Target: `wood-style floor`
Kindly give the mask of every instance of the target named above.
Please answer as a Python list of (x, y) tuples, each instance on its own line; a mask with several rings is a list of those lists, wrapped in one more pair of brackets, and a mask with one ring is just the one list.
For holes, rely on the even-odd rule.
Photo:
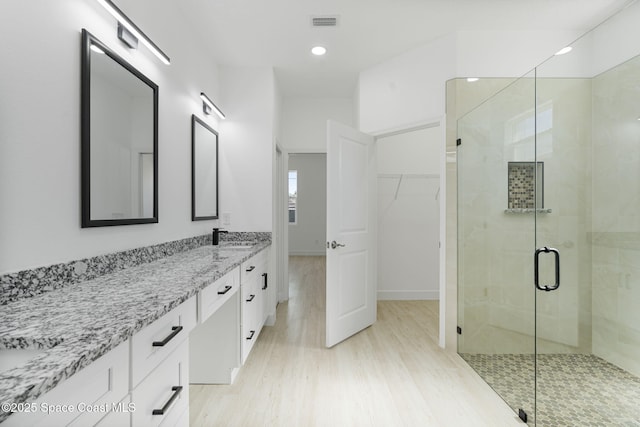
[(378, 320), (374, 325), (330, 349), (324, 347), (325, 257), (290, 257), (290, 301), (278, 305), (276, 326), (264, 328), (246, 363), (241, 369), (233, 385), (191, 385), (190, 390), (190, 426), (237, 426), (248, 427), (271, 426), (385, 426), (454, 426), (523, 426), (515, 414), (475, 373), (457, 354), (440, 349), (437, 344), (438, 328), (438, 301), (378, 301)]

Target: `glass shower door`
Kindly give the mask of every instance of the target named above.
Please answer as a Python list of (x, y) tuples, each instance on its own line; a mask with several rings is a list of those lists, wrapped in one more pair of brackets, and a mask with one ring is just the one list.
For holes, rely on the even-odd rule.
[(458, 352), (522, 419), (533, 425), (535, 412), (535, 292), (532, 284), (533, 272), (533, 256), (536, 246), (536, 207), (542, 202), (542, 194), (538, 193), (543, 165), (536, 162), (535, 138), (536, 134), (535, 75), (532, 73), (516, 81), (460, 119), (458, 123), (458, 281)]
[[(639, 46), (628, 41), (639, 36), (640, 3), (636, 3), (573, 43), (571, 52), (553, 57), (537, 68), (536, 91), (537, 124), (537, 161), (544, 164), (544, 207), (551, 209), (551, 213), (537, 213), (536, 223), (537, 247), (550, 247), (559, 250), (560, 280), (557, 290), (537, 290), (536, 331), (536, 426), (581, 425), (631, 426), (640, 424), (637, 408), (640, 404), (640, 235), (640, 78)], [(541, 254), (540, 277), (543, 284), (556, 283), (555, 254)]]

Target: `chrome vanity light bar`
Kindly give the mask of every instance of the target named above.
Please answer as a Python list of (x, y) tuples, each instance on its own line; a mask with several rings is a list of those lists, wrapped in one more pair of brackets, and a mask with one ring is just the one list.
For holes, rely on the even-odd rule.
[(211, 110), (213, 110), (221, 119), (225, 119), (226, 117), (222, 111), (210, 100), (204, 92), (201, 92), (200, 96), (203, 102), (203, 110), (205, 114), (210, 114)]
[(97, 0), (112, 16), (135, 37), (141, 41), (144, 45), (166, 65), (170, 65), (170, 58), (156, 45), (151, 40), (148, 36), (147, 36), (110, 0)]

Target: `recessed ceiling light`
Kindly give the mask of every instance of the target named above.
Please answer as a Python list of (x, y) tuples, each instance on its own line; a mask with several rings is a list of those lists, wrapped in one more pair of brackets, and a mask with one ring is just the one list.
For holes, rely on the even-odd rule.
[(571, 46), (567, 46), (555, 53), (555, 56), (563, 55), (572, 51), (572, 47)]
[(327, 50), (325, 47), (321, 46), (316, 46), (312, 48), (311, 51), (312, 54), (317, 56), (321, 56), (326, 54)]
[(471, 77), (466, 79), (468, 83), (469, 82), (475, 82), (479, 80), (479, 78)]

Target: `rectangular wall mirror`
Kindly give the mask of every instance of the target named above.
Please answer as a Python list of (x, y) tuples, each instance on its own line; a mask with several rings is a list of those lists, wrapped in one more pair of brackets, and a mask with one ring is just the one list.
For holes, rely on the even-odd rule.
[(81, 143), (81, 154), (82, 228), (91, 227), (151, 223), (158, 223), (158, 86), (83, 28), (82, 32)]
[(218, 219), (218, 133), (201, 120), (192, 114), (192, 221)]

